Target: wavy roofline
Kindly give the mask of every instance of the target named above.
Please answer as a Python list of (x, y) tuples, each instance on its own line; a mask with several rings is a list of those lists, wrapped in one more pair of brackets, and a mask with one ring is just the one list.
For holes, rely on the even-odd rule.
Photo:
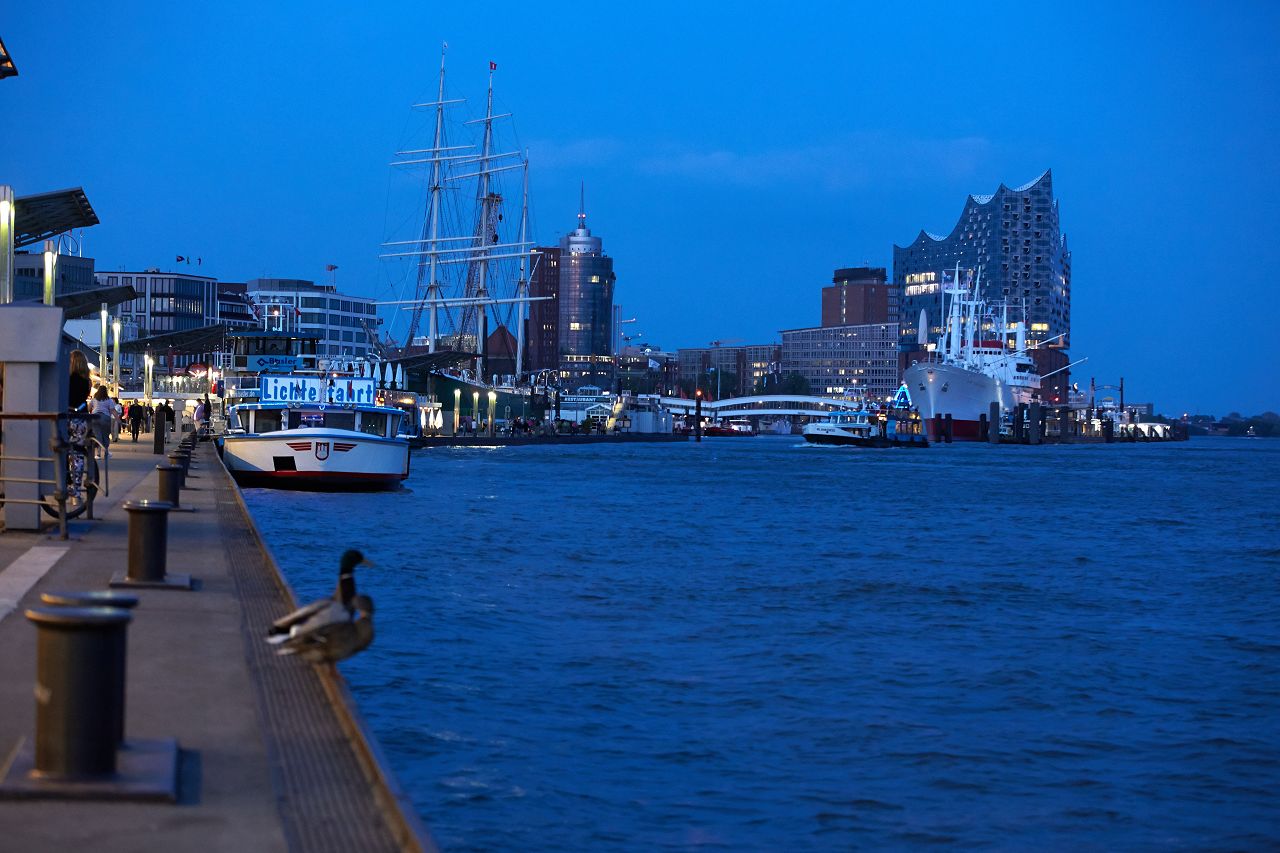
[[(987, 195), (969, 194), (965, 206), (971, 201), (980, 206), (985, 206), (1004, 193), (1012, 192), (1017, 193), (1029, 191), (1047, 179), (1051, 182), (1051, 168), (1048, 168), (1032, 181), (1017, 187), (1009, 187), (1002, 181), (994, 193)], [(949, 234), (942, 236), (937, 235), (922, 229), (911, 243), (905, 246), (899, 246), (895, 243), (894, 248), (901, 250), (909, 249), (919, 244), (925, 239), (935, 243), (944, 242), (952, 238), (963, 222), (964, 218), (964, 210)]]

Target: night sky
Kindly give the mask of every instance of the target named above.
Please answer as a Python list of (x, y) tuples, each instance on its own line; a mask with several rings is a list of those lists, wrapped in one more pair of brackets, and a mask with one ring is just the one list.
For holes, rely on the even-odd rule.
[(575, 225), (580, 180), (586, 182), (588, 222), (615, 260), (618, 301), (646, 340), (669, 350), (725, 338), (776, 342), (778, 330), (818, 324), (820, 290), (837, 266), (892, 266), (892, 246), (910, 244), (920, 229), (948, 234), (969, 194), (1024, 184), (1051, 167), (1073, 261), (1073, 358), (1090, 356), (1073, 377), (1105, 384), (1125, 376), (1128, 400), (1152, 401), (1166, 414), (1280, 411), (1277, 277), (1280, 273), (1280, 4), (1066, 4), (1048, 11), (1022, 4), (914, 4), (902, 13), (860, 5), (646, 4), (640, 14), (605, 4), (489, 4), (309, 4), (9, 4), (0, 31), (21, 75), (0, 82), (0, 178), (20, 195), (82, 185), (104, 224), (87, 231), (87, 252), (102, 270), (172, 267), (176, 254), (202, 257), (200, 272), (234, 282), (265, 275), (323, 280), (331, 262), (342, 290), (385, 299), (400, 297), (402, 271), (377, 257), (382, 240), (406, 234), (419, 212), (403, 176), (390, 175), (391, 153), (421, 139), (425, 117), (408, 106), (434, 97), (441, 41), (449, 41), (449, 95), (470, 100), (459, 120), (482, 112), (488, 62), (497, 62), (497, 107), (516, 116), (504, 133), (530, 152), (534, 239), (549, 244)]

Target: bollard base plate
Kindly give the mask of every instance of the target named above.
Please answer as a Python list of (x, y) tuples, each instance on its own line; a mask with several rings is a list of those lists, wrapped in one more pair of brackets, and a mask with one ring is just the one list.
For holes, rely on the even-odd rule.
[(75, 780), (40, 777), (34, 771), (34, 743), (24, 736), (15, 746), (0, 774), (0, 799), (120, 800), (178, 802), (178, 764), (180, 751), (176, 739), (128, 740), (117, 753), (117, 772), (110, 777)]
[(170, 572), (166, 574), (163, 580), (153, 581), (141, 581), (129, 579), (124, 571), (114, 573), (108, 585), (113, 588), (131, 588), (140, 589), (144, 588), (193, 590), (193, 583), (191, 575)]

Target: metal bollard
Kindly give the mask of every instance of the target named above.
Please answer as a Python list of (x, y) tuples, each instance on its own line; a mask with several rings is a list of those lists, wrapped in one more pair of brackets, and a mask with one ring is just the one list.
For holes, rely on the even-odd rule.
[(175, 509), (180, 509), (180, 494), (183, 483), (183, 473), (180, 465), (157, 465), (156, 470), (158, 474), (158, 492), (157, 496), (159, 501), (172, 504)]
[(127, 576), (128, 580), (154, 582), (163, 581), (166, 573), (167, 549), (167, 516), (173, 505), (165, 502), (141, 500), (126, 502), (123, 507), (128, 514), (128, 551)]
[(179, 479), (179, 488), (184, 488), (187, 470), (183, 463), (183, 457), (176, 451), (168, 454), (169, 466), (179, 468), (181, 472)]
[(117, 722), (111, 713), (94, 713), (94, 709), (110, 708), (115, 696), (115, 655), (124, 640), (120, 637), (132, 616), (125, 610), (103, 607), (65, 608), (30, 608), (24, 615), (37, 626), (37, 661), (35, 773), (46, 778), (79, 779), (109, 776), (116, 772)]
[[(134, 595), (106, 590), (95, 590), (78, 592), (46, 592), (41, 595), (41, 603), (49, 605), (63, 607), (105, 607), (131, 611), (140, 601)], [(119, 642), (115, 648), (112, 660), (113, 669), (111, 674), (114, 700), (110, 710), (115, 723), (117, 743), (123, 745), (125, 732), (127, 637), (127, 625), (116, 633)]]
[(189, 451), (178, 449), (173, 455), (178, 457), (179, 464), (183, 467), (184, 479), (190, 474), (191, 455)]
[(144, 587), (148, 588), (193, 589), (190, 575), (167, 572), (167, 530), (168, 514), (176, 508), (169, 502), (145, 500), (135, 500), (124, 503), (123, 508), (128, 515), (128, 554), (126, 571), (113, 576), (110, 582), (111, 587)]

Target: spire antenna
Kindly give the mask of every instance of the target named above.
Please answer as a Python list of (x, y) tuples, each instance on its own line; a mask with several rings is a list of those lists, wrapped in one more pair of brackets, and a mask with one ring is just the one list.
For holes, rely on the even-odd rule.
[(579, 229), (586, 229), (585, 198), (585, 180), (580, 183), (580, 210), (578, 215)]

